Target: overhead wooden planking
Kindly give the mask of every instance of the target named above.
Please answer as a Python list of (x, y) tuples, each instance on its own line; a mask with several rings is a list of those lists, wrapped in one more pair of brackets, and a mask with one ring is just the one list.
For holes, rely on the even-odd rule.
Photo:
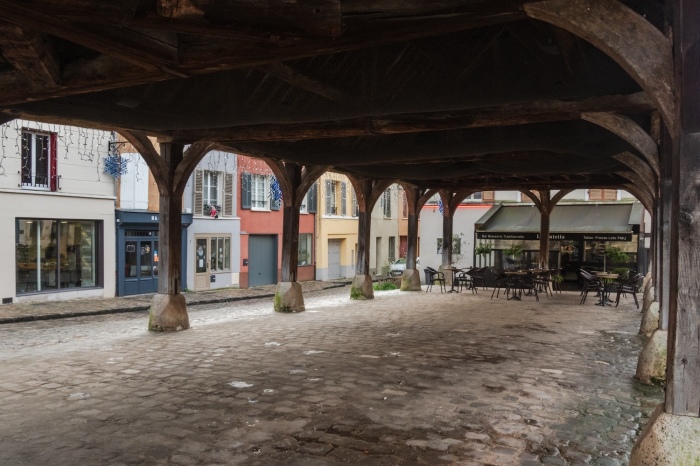
[(609, 112), (635, 114), (651, 111), (654, 107), (644, 92), (628, 95), (616, 95), (592, 97), (575, 101), (535, 101), (528, 103), (428, 113), (385, 115), (368, 118), (300, 124), (280, 124), (241, 126), (192, 130), (177, 130), (172, 132), (173, 139), (184, 142), (201, 139), (226, 142), (275, 141), (315, 139), (412, 133), (498, 126), (505, 126), (580, 119), (582, 115), (591, 112)]
[(650, 96), (657, 106), (664, 120), (669, 127), (675, 127), (675, 118), (673, 84), (673, 57), (670, 40), (664, 36), (662, 32), (640, 15), (617, 0), (545, 0), (526, 3), (523, 7), (528, 16), (550, 23), (567, 30), (585, 39), (606, 53), (631, 75)]
[(0, 20), (0, 53), (12, 66), (29, 80), (29, 85), (36, 85), (41, 88), (57, 86), (61, 79), (60, 63), (49, 41), (44, 35), (31, 31), (23, 30), (20, 26)]

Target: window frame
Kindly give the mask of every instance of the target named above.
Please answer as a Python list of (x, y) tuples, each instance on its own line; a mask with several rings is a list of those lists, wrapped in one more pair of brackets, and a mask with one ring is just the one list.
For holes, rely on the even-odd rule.
[[(301, 267), (309, 266), (313, 265), (313, 233), (300, 233), (299, 236), (298, 253), (297, 262), (297, 266)], [(307, 245), (307, 252), (308, 260), (306, 264), (302, 264), (302, 245)]]
[[(270, 183), (268, 175), (256, 174), (250, 173), (251, 210), (258, 211), (270, 211), (271, 209)], [(262, 207), (255, 204), (260, 202), (257, 197), (259, 193), (262, 197)], [(257, 187), (262, 183), (262, 190), (258, 193)]]
[[(42, 191), (56, 191), (54, 180), (56, 167), (55, 150), (55, 133), (46, 132), (25, 128), (21, 130), (20, 164), (21, 162), (20, 177), (20, 185), (22, 189)], [(46, 181), (45, 185), (36, 183), (37, 175), (37, 149), (36, 138), (47, 138), (43, 146), (46, 153)], [(30, 166), (28, 175), (31, 181), (25, 183), (25, 167)], [(31, 147), (28, 147), (25, 141), (25, 136), (31, 137)], [(31, 157), (31, 163), (28, 165), (26, 160)]]

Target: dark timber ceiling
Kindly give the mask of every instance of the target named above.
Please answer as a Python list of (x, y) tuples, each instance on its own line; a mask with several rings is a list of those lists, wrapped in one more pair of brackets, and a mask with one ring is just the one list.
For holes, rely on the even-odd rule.
[[(209, 139), (240, 153), (326, 167), (362, 177), (398, 179), (424, 187), (486, 189), (618, 186), (628, 182), (618, 174), (630, 169), (612, 157), (625, 151), (637, 155), (634, 148), (610, 131), (581, 119), (582, 112), (610, 112), (629, 116), (648, 132), (651, 128), (653, 104), (634, 79), (601, 50), (564, 29), (527, 17), (518, 0), (405, 1), (377, 0), (121, 0), (107, 3), (95, 0), (0, 0), (0, 108), (6, 119), (16, 116), (58, 122), (136, 130), (186, 143)], [(660, 29), (664, 27), (664, 2), (656, 0), (622, 2)]]

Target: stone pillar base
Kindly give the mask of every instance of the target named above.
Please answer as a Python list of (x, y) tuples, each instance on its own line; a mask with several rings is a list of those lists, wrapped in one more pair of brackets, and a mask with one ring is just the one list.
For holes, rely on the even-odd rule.
[(445, 286), (448, 288), (452, 286), (453, 279), (453, 275), (451, 271), (447, 271), (443, 270), (448, 266), (442, 265), (438, 266), (438, 271), (444, 273), (445, 282)]
[(274, 299), (274, 312), (281, 312), (290, 313), (297, 312), (301, 312), (305, 311), (305, 307), (302, 289), (300, 283), (296, 282), (280, 282), (277, 287)]
[(352, 282), (350, 293), (350, 299), (374, 299), (373, 286), (372, 279), (370, 275), (355, 275)]
[(666, 379), (667, 355), (667, 331), (659, 330), (655, 330), (640, 354), (635, 377), (645, 384), (663, 384)]
[(653, 287), (648, 288), (643, 294), (642, 303), (643, 301), (642, 308), (642, 313), (645, 312), (649, 305), (655, 300), (654, 295), (655, 297), (655, 288)]
[(185, 297), (181, 294), (172, 295), (168, 294), (157, 294), (153, 296), (150, 309), (148, 328), (151, 331), (157, 331), (166, 332), (184, 330), (190, 328)]
[(419, 271), (415, 269), (405, 269), (401, 278), (401, 282), (400, 291), (421, 291), (421, 284)]
[(659, 303), (655, 301), (652, 302), (644, 309), (640, 327), (639, 333), (644, 335), (649, 336), (659, 328)]
[(659, 405), (654, 412), (642, 432), (640, 437), (632, 451), (630, 461), (630, 466), (694, 466), (700, 464), (700, 418), (696, 417), (673, 415), (664, 412), (664, 405)]

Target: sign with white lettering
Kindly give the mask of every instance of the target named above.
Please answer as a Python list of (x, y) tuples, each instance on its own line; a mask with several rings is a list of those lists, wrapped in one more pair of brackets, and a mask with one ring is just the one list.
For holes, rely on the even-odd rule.
[[(631, 233), (550, 233), (549, 238), (551, 240), (586, 241), (613, 241), (628, 242), (632, 241), (633, 234)], [(532, 232), (489, 232), (477, 231), (477, 239), (490, 240), (540, 240), (540, 234)]]

